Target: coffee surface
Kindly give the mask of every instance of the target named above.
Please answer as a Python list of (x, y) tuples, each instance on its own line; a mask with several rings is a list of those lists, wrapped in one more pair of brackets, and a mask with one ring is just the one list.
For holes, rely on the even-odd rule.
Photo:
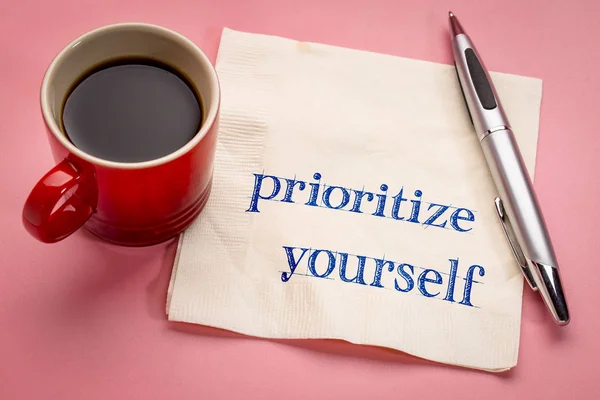
[(176, 151), (190, 141), (200, 129), (202, 118), (202, 104), (195, 92), (185, 79), (173, 69), (153, 61), (141, 60), (122, 60), (98, 67), (85, 76), (74, 88), (68, 97), (63, 108), (62, 122), (66, 135), (74, 145), (89, 154), (105, 160), (120, 162), (142, 162), (162, 157)]

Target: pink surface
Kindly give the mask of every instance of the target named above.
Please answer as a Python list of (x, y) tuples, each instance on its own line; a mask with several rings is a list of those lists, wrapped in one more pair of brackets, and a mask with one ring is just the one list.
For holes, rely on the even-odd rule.
[[(0, 2), (0, 218), (3, 228), (0, 234), (0, 399), (225, 398), (297, 399), (312, 398), (459, 398), (465, 399), (548, 398), (599, 398), (598, 369), (600, 318), (600, 263), (597, 253), (600, 240), (600, 177), (597, 94), (600, 89), (600, 3), (592, 0), (569, 6), (570, 1), (374, 1), (260, 1), (240, 0), (140, 1), (25, 0), (8, 2)], [(20, 222), (21, 207), (31, 187), (53, 164), (38, 108), (38, 90), (44, 70), (57, 51), (75, 36), (103, 24), (132, 20), (156, 23), (178, 30), (204, 48), (214, 61), (222, 27), (338, 45), (451, 64), (446, 20), (448, 8), (455, 12), (473, 37), (490, 69), (544, 79), (536, 186), (557, 251), (570, 304), (573, 322), (565, 328), (555, 328), (537, 295), (525, 291), (519, 365), (505, 374), (492, 374), (430, 363), (387, 350), (328, 341), (267, 341), (202, 327), (168, 323), (164, 313), (166, 290), (174, 253), (174, 243), (139, 249), (121, 248), (99, 242), (82, 231), (56, 245), (42, 245), (27, 235)]]

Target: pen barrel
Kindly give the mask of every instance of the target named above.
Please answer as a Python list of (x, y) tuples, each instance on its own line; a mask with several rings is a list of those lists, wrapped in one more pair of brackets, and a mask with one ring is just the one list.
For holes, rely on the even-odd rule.
[(528, 172), (490, 76), (471, 40), (464, 32), (454, 15), (450, 14), (452, 37), (452, 44), (456, 71), (464, 99), (498, 193), (494, 203), (506, 235), (522, 270), (534, 290), (538, 290), (556, 322), (561, 326), (569, 323), (569, 313), (559, 274), (557, 262), (546, 226)]
[(547, 228), (535, 194), (531, 180), (515, 139), (513, 132), (508, 128), (490, 133), (481, 140), (482, 149), (500, 198), (503, 204), (506, 214), (524, 255), (528, 260), (558, 268), (556, 257), (551, 244)]
[(461, 34), (453, 38), (452, 44), (456, 70), (461, 89), (469, 114), (477, 135), (481, 139), (492, 131), (506, 127), (510, 129), (508, 120), (502, 107), (492, 80), (486, 68), (470, 38), (465, 34)]

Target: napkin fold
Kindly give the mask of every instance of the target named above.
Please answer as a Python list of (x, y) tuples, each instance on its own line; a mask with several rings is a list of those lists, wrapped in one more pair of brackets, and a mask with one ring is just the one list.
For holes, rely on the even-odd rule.
[[(432, 361), (491, 371), (502, 371), (517, 365), (523, 280), (499, 225), (493, 203), (496, 191), (468, 116), (453, 66), (271, 36), (225, 29), (222, 35), (216, 66), (222, 89), (221, 115), (212, 194), (203, 212), (180, 238), (167, 301), (167, 319), (216, 327), (264, 338), (326, 338), (395, 349)], [(534, 173), (542, 83), (538, 79), (498, 73), (491, 74), (513, 127), (530, 175)]]

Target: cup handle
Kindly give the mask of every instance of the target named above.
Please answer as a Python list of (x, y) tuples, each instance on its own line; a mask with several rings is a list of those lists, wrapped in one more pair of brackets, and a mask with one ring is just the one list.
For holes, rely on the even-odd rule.
[(76, 231), (88, 220), (95, 210), (98, 196), (96, 179), (94, 172), (78, 169), (69, 159), (64, 159), (40, 179), (29, 195), (24, 205), (22, 218), (25, 229), (34, 237), (44, 243), (52, 243), (62, 240)]

